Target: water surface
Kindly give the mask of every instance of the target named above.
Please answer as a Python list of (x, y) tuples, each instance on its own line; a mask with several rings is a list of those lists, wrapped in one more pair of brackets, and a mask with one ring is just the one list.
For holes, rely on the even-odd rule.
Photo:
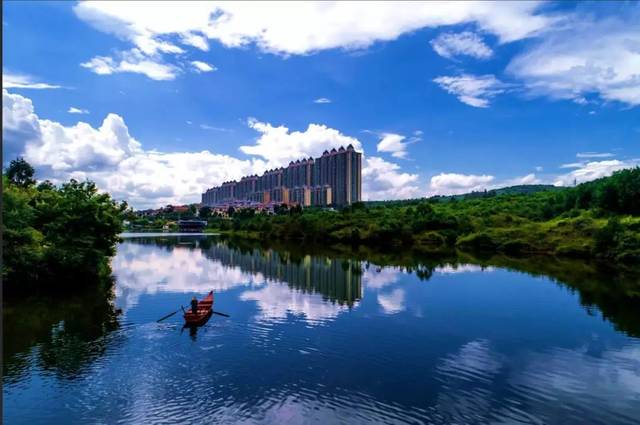
[[(119, 247), (113, 262), (115, 285), (109, 292), (95, 290), (75, 297), (4, 302), (4, 421), (12, 424), (67, 423), (509, 423), (638, 424), (640, 409), (640, 316), (637, 280), (595, 272), (586, 264), (530, 260), (479, 261), (467, 258), (423, 260), (311, 251), (299, 246), (271, 248), (235, 244), (205, 235), (130, 235)], [(180, 313), (159, 324), (157, 319), (214, 289), (216, 310), (232, 315), (230, 319), (214, 315), (204, 327), (184, 330)]]

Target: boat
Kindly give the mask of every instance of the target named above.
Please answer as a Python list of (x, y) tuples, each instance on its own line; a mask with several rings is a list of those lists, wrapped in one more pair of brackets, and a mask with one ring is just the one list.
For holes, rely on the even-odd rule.
[(205, 323), (212, 314), (213, 301), (214, 303), (213, 290), (207, 296), (198, 302), (197, 313), (193, 313), (190, 308), (184, 312), (184, 317), (186, 325), (200, 325)]

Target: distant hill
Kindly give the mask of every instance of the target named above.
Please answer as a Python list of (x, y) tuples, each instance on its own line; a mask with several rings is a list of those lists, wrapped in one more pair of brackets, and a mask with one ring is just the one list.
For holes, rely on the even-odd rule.
[[(460, 200), (463, 199), (472, 199), (490, 197), (501, 195), (528, 194), (532, 194), (540, 192), (555, 190), (562, 190), (565, 188), (551, 185), (537, 184), (530, 185), (519, 185), (483, 191), (477, 191), (456, 195), (439, 195), (430, 197), (429, 199), (440, 201), (444, 201), (454, 199)], [(364, 203), (369, 206), (380, 205), (387, 205), (391, 204), (396, 205), (401, 205), (405, 204), (409, 205), (418, 203), (425, 198), (419, 198), (417, 199), (394, 200), (384, 201), (368, 201)]]
[(552, 185), (537, 184), (535, 185), (519, 185), (496, 189), (489, 192), (494, 192), (498, 195), (509, 194), (530, 194), (539, 192), (543, 191), (556, 190), (561, 190), (564, 188)]

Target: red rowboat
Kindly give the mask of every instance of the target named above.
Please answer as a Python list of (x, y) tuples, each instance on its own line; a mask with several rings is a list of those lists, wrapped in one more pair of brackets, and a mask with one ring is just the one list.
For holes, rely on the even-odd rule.
[(193, 313), (191, 309), (186, 310), (184, 314), (184, 318), (187, 325), (199, 325), (204, 323), (211, 316), (214, 299), (213, 296), (213, 290), (207, 296), (198, 302), (197, 313)]

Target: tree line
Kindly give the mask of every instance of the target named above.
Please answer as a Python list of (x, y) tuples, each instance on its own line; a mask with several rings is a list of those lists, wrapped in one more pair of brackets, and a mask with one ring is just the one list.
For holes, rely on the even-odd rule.
[(419, 199), (410, 201), (367, 204), (358, 202), (339, 211), (311, 208), (277, 208), (275, 215), (259, 214), (252, 211), (240, 211), (232, 215), (230, 219), (214, 218), (209, 221), (212, 228), (260, 239), (303, 240), (317, 242), (364, 244), (386, 248), (393, 246), (408, 246), (433, 251), (460, 249), (479, 251), (503, 252), (513, 254), (551, 254), (575, 257), (596, 257), (630, 262), (640, 259), (640, 168), (617, 171), (611, 176), (563, 189), (553, 188), (532, 193), (525, 192), (500, 194), (493, 193), (484, 196)]

